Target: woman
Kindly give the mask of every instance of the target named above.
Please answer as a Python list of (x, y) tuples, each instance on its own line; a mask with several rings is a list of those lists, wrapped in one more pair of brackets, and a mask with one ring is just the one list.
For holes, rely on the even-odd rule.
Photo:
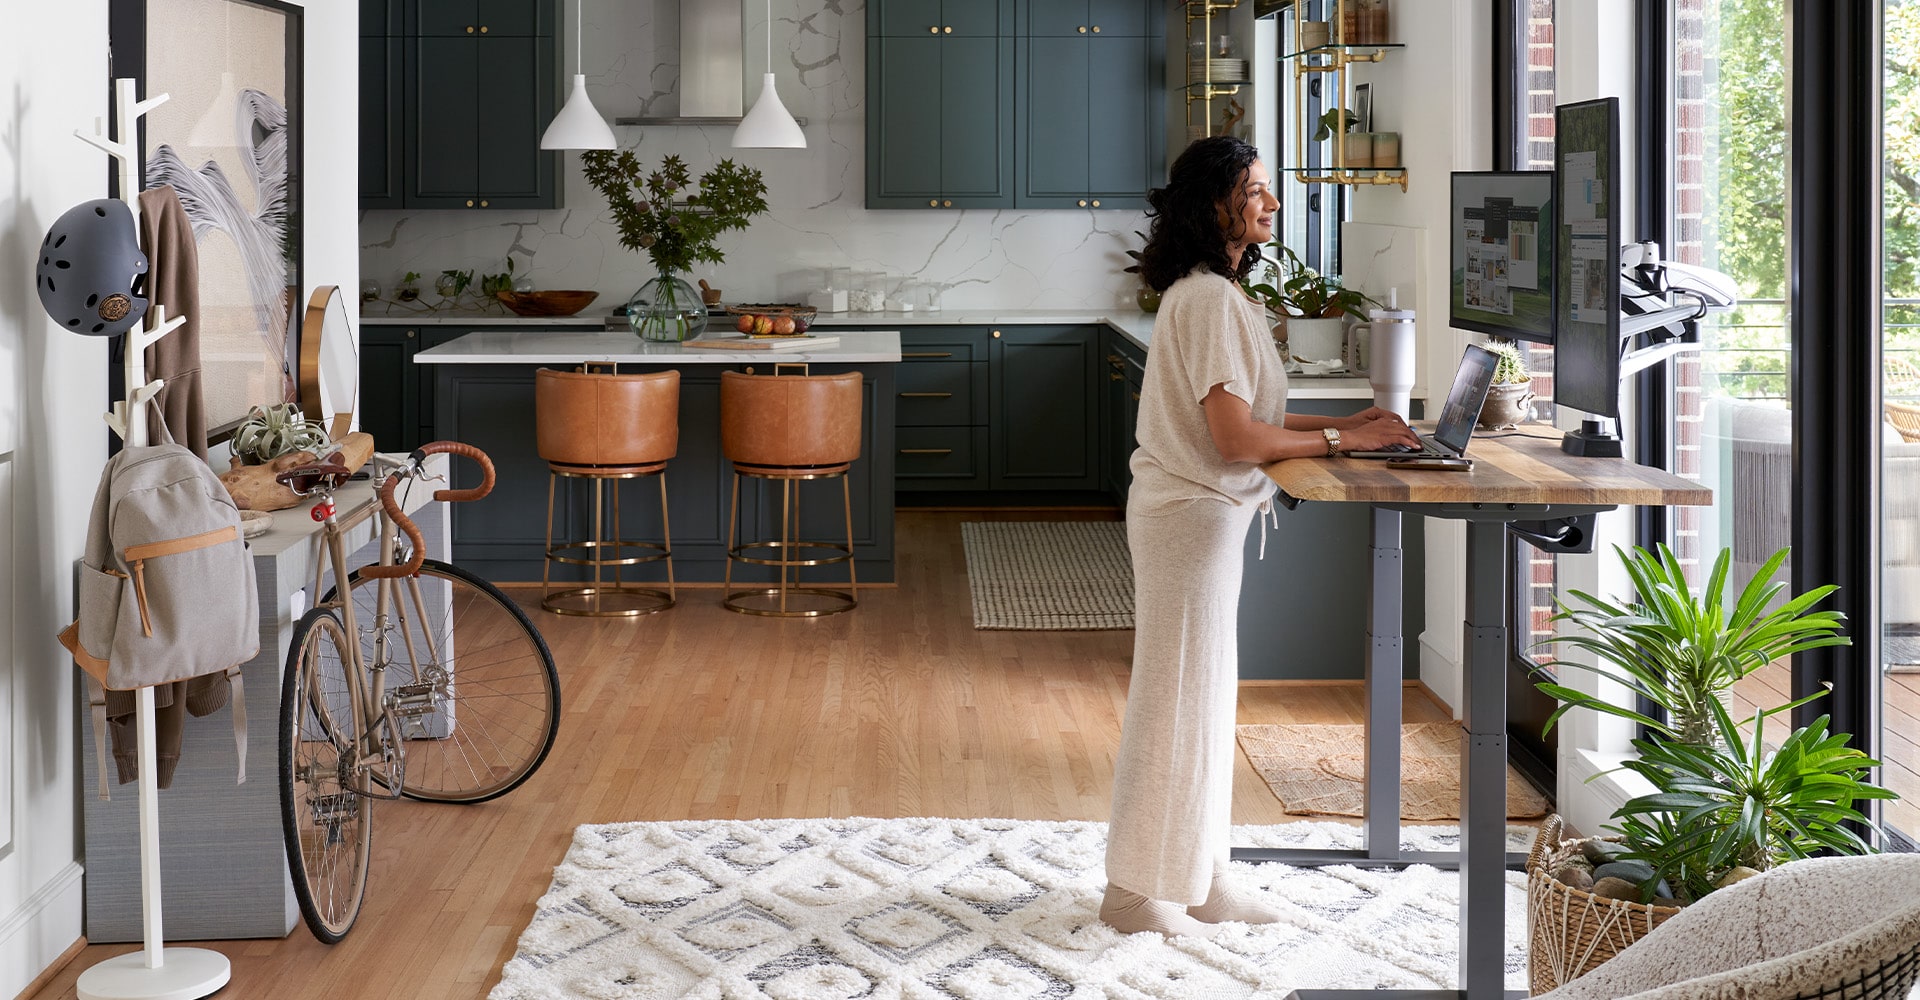
[(1139, 262), (1143, 279), (1162, 293), (1140, 403), (1126, 520), (1136, 583), (1135, 652), (1116, 772), (1106, 865), (1109, 883), (1099, 916), (1118, 931), (1205, 935), (1219, 921), (1272, 922), (1278, 915), (1234, 890), (1227, 876), (1237, 677), (1237, 614), (1244, 541), (1256, 508), (1267, 511), (1274, 485), (1260, 470), (1261, 463), (1404, 443), (1418, 447), (1420, 441), (1398, 416), (1377, 408), (1341, 418), (1286, 413), (1287, 379), (1259, 307), (1237, 285), (1257, 265), (1279, 207), (1253, 146), (1224, 135), (1195, 142), (1175, 160), (1168, 185), (1150, 193), (1152, 228)]

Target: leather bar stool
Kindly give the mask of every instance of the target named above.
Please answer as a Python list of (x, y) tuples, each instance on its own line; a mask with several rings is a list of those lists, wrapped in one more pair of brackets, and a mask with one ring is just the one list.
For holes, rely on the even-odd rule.
[[(724, 606), (742, 614), (782, 617), (815, 617), (845, 612), (857, 606), (857, 582), (853, 559), (850, 491), (845, 477), (851, 463), (860, 456), (863, 390), (860, 372), (832, 375), (751, 375), (728, 371), (721, 375), (721, 433), (723, 454), (734, 466)], [(800, 540), (798, 486), (803, 480), (841, 479), (846, 543)], [(777, 539), (739, 543), (741, 477), (781, 483), (780, 522)], [(778, 567), (778, 586), (734, 591), (731, 580), (735, 562)], [(846, 563), (846, 588), (798, 585), (801, 568)]]
[[(550, 469), (542, 607), (557, 614), (596, 617), (630, 617), (662, 611), (676, 604), (664, 466), (678, 451), (679, 372), (624, 374), (543, 369), (535, 373), (537, 452)], [(650, 476), (659, 477), (662, 540), (658, 543), (622, 539), (620, 521), (620, 481)], [(561, 478), (593, 482), (592, 537), (579, 541), (554, 543), (553, 532), (556, 485)], [(668, 585), (665, 590), (622, 581), (621, 568), (664, 560)], [(555, 563), (593, 568), (589, 585), (553, 590), (551, 571)], [(607, 535), (606, 500), (611, 492), (612, 536)], [(602, 575), (610, 569), (614, 580), (608, 585)]]

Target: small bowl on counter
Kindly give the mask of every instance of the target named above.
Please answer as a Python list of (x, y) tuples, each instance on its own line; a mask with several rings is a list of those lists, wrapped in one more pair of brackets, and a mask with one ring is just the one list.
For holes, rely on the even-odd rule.
[(590, 290), (540, 290), (527, 292), (498, 292), (495, 297), (510, 311), (522, 317), (559, 317), (575, 315), (596, 299), (599, 292)]

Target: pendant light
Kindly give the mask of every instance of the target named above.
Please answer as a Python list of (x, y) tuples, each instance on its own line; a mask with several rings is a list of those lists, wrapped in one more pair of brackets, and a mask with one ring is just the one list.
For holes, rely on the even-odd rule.
[(805, 148), (807, 144), (804, 132), (779, 99), (771, 66), (771, 36), (773, 21), (771, 14), (771, 0), (767, 0), (767, 59), (762, 92), (736, 129), (731, 144), (734, 148)]
[[(572, 89), (564, 105), (541, 137), (540, 149), (610, 150), (616, 148), (616, 140), (610, 128), (592, 104), (587, 92), (584, 72), (573, 75)], [(584, 0), (576, 9), (576, 58), (584, 64), (583, 26), (584, 16)]]

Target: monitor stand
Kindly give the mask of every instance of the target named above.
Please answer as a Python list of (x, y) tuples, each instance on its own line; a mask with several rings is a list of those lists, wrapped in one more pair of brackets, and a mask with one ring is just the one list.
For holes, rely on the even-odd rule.
[(1596, 419), (1583, 419), (1580, 429), (1566, 432), (1562, 442), (1562, 450), (1567, 454), (1586, 457), (1623, 457), (1622, 441), (1607, 429), (1603, 421)]

